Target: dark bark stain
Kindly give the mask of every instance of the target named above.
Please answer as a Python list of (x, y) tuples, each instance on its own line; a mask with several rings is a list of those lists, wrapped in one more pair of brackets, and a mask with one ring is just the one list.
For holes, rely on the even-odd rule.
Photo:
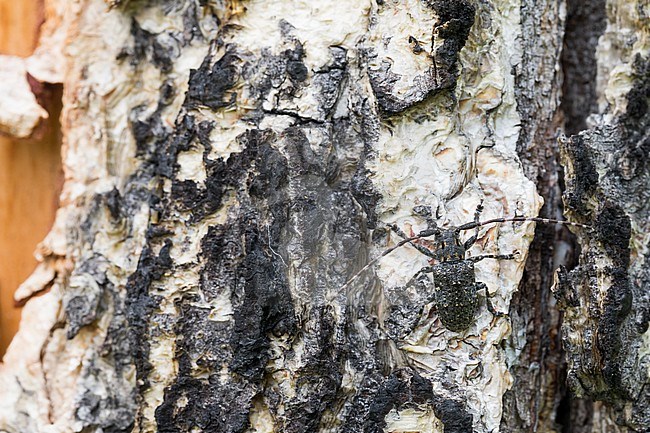
[(294, 82), (299, 83), (307, 80), (308, 70), (302, 60), (305, 55), (304, 50), (301, 44), (298, 44), (295, 49), (289, 49), (284, 51), (283, 55), (287, 60), (287, 64), (286, 69), (288, 77)]
[(331, 62), (320, 70), (315, 70), (312, 85), (319, 89), (317, 94), (320, 104), (319, 109), (325, 118), (332, 118), (332, 112), (337, 101), (339, 99), (343, 81), (346, 77), (346, 69), (348, 65), (346, 58), (348, 51), (341, 47), (330, 47)]
[(632, 294), (627, 270), (629, 263), (629, 244), (631, 233), (629, 217), (617, 206), (607, 206), (599, 214), (595, 225), (597, 237), (615, 265), (609, 271), (613, 281), (605, 297), (602, 314), (598, 327), (598, 339), (597, 346), (603, 360), (603, 376), (609, 387), (617, 393), (627, 398), (628, 393), (621, 381), (622, 368), (621, 355), (625, 357), (628, 353), (621, 353), (621, 346), (625, 337), (621, 328), (631, 311), (632, 301)]
[(294, 46), (292, 48), (286, 49), (279, 57), (284, 65), (284, 71), (278, 71), (281, 73), (286, 73), (286, 75), (294, 84), (298, 84), (306, 80), (309, 72), (303, 61), (305, 54), (304, 48), (301, 42), (293, 35), (294, 27), (287, 21), (283, 19), (279, 23), (283, 37)]
[(239, 71), (237, 64), (239, 60), (236, 55), (232, 51), (228, 51), (218, 60), (213, 65), (211, 56), (206, 57), (199, 68), (190, 72), (189, 85), (186, 102), (186, 106), (193, 108), (200, 106), (205, 106), (215, 110), (232, 105), (236, 102), (236, 93), (230, 91), (238, 79)]
[(475, 8), (468, 0), (423, 0), (425, 4), (434, 10), (438, 16), (440, 21), (435, 28), (434, 34), (443, 40), (442, 46), (436, 50), (434, 58), (439, 79), (439, 82), (452, 84), (455, 88), (455, 81), (458, 75), (458, 71), (457, 64), (459, 52), (464, 46), (474, 22), (475, 14)]
[(173, 69), (174, 63), (180, 55), (183, 48), (196, 40), (201, 41), (205, 39), (202, 29), (201, 20), (204, 24), (209, 22), (210, 31), (219, 27), (219, 19), (213, 7), (194, 0), (188, 1), (165, 1), (163, 6), (149, 4), (145, 7), (161, 7), (163, 14), (182, 14), (183, 29), (168, 30), (158, 33), (153, 33), (142, 28), (141, 24), (138, 20), (138, 12), (140, 7), (135, 6), (125, 13), (132, 18), (130, 32), (133, 44), (123, 47), (116, 57), (117, 62), (128, 60), (131, 66), (136, 67), (143, 64), (150, 63), (157, 67), (163, 73), (170, 73)]
[(132, 347), (139, 380), (141, 381), (141, 389), (145, 389), (149, 386), (148, 375), (152, 367), (148, 361), (149, 348), (148, 337), (148, 319), (152, 310), (160, 303), (158, 298), (147, 293), (152, 282), (160, 279), (169, 268), (170, 264), (169, 251), (172, 242), (166, 238), (163, 247), (158, 256), (147, 246), (142, 252), (136, 272), (129, 277), (127, 284), (127, 291), (126, 304), (128, 305), (127, 316), (130, 328)]
[[(165, 391), (165, 400), (156, 410), (156, 418), (158, 425), (158, 433), (185, 433), (197, 428), (201, 431), (208, 432), (238, 433), (247, 431), (249, 420), (249, 407), (245, 404), (251, 400), (251, 395), (253, 391), (248, 384), (235, 381), (229, 381), (223, 384), (219, 382), (218, 376), (213, 375), (206, 379), (199, 379), (186, 376), (179, 377), (173, 385)], [(188, 405), (180, 405), (179, 401), (188, 401)]]
[[(131, 109), (129, 116), (129, 120), (131, 131), (136, 143), (136, 156), (141, 157), (150, 164), (156, 166), (161, 166), (163, 170), (169, 163), (165, 164), (166, 160), (163, 155), (155, 155), (159, 150), (167, 141), (171, 132), (161, 119), (161, 113), (172, 101), (175, 93), (175, 89), (170, 81), (164, 81), (159, 90), (159, 98), (156, 109), (150, 115), (146, 115), (146, 107), (142, 106), (137, 106)], [(171, 174), (171, 169), (166, 172), (162, 174)], [(161, 168), (156, 170), (160, 172)]]
[[(625, 127), (624, 132), (624, 137), (627, 143), (626, 148), (620, 157), (617, 165), (620, 176), (629, 182), (630, 190), (638, 191), (638, 187), (647, 183), (650, 176), (650, 138), (647, 133), (647, 129), (650, 122), (650, 117), (648, 110), (650, 95), (650, 56), (645, 58), (638, 54), (633, 61), (634, 83), (627, 96), (627, 110), (622, 119), (622, 123)], [(642, 198), (650, 197), (647, 192)]]
[[(274, 135), (264, 131), (251, 130), (239, 138), (244, 151), (230, 156), (227, 161), (220, 160), (207, 162), (209, 173), (205, 188), (176, 190), (171, 196), (186, 210), (191, 210), (194, 222), (219, 208), (226, 188), (234, 190), (241, 205), (240, 213), (225, 225), (212, 226), (202, 242), (202, 256), (206, 264), (201, 273), (200, 292), (209, 300), (224, 294), (229, 295), (233, 309), (233, 320), (217, 322), (209, 318), (210, 310), (191, 306), (199, 300), (196, 295), (187, 295), (178, 303), (182, 313), (175, 332), (181, 340), (177, 343), (177, 355), (181, 361), (177, 381), (165, 391), (165, 400), (156, 413), (157, 423), (170, 431), (188, 431), (195, 425), (218, 431), (244, 431), (248, 424), (248, 416), (253, 398), (259, 391), (270, 356), (270, 336), (293, 335), (297, 329), (293, 301), (280, 260), (272, 251), (280, 250), (278, 243), (280, 233), (287, 224), (287, 163), (284, 157), (269, 145)], [(220, 381), (221, 369), (225, 363), (236, 379), (220, 386), (239, 398), (234, 399), (215, 388)], [(198, 367), (207, 373), (207, 379), (194, 379)], [(211, 408), (208, 414), (199, 408)], [(262, 222), (268, 214), (269, 223)]]
[(327, 306), (312, 309), (313, 319), (319, 326), (312, 338), (314, 349), (307, 364), (298, 370), (297, 396), (289, 403), (286, 409), (286, 423), (281, 430), (289, 433), (297, 433), (309, 431), (317, 431), (323, 420), (323, 414), (335, 405), (341, 388), (345, 360), (341, 345), (336, 343), (337, 335), (337, 322), (333, 308)]
[[(345, 425), (343, 432), (361, 431), (368, 433), (382, 433), (386, 426), (385, 417), (392, 409), (401, 410), (409, 408), (420, 409), (433, 409), (435, 416), (444, 423), (444, 433), (464, 433), (472, 431), (473, 416), (468, 413), (464, 403), (441, 396), (434, 393), (432, 383), (412, 370), (408, 369), (400, 369), (395, 371), (374, 386), (361, 390), (370, 397), (362, 404), (367, 405), (367, 415), (364, 419), (362, 430), (357, 430)], [(356, 399), (358, 404), (362, 399)]]
[(135, 18), (132, 18), (131, 27), (131, 34), (133, 38), (133, 45), (130, 47), (125, 47), (118, 55), (116, 60), (121, 61), (126, 59), (130, 59), (130, 64), (135, 67), (142, 63), (150, 62), (158, 68), (164, 73), (170, 72), (173, 68), (174, 60), (178, 58), (180, 54), (183, 41), (178, 39), (179, 35), (172, 32), (163, 32), (159, 34), (154, 34), (143, 29)]
[(582, 215), (586, 223), (588, 217), (593, 212), (581, 203), (584, 196), (594, 195), (599, 182), (599, 178), (595, 165), (592, 160), (592, 154), (588, 147), (584, 144), (584, 138), (579, 135), (572, 137), (572, 145), (567, 147), (567, 151), (570, 155), (575, 172), (581, 174), (573, 179), (573, 185), (564, 194), (566, 208), (576, 209), (578, 215)]
[[(98, 426), (103, 432), (118, 433), (127, 433), (133, 431), (134, 421), (134, 415), (136, 411), (135, 396), (133, 392), (123, 395), (124, 384), (120, 382), (120, 386), (116, 386), (115, 378), (109, 376), (106, 381), (107, 385), (112, 383), (113, 386), (107, 386), (102, 392), (92, 387), (86, 389), (79, 402), (75, 414), (76, 419), (88, 426)], [(106, 376), (105, 365), (93, 359), (85, 368), (85, 374), (96, 379)], [(109, 356), (104, 362), (112, 360)]]

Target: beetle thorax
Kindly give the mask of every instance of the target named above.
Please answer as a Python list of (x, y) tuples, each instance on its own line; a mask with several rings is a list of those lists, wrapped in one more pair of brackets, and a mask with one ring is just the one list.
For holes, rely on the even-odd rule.
[(435, 237), (436, 245), (436, 251), (439, 253), (440, 261), (460, 261), (465, 259), (465, 249), (461, 243), (457, 232), (450, 230), (443, 230)]

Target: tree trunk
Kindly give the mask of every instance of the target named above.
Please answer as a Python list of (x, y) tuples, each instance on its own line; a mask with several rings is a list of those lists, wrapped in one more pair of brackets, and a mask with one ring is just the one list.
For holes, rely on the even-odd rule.
[[(25, 304), (21, 327), (1, 365), (0, 430), (11, 432), (213, 432), (341, 432), (646, 431), (650, 428), (648, 393), (648, 271), (646, 265), (649, 222), (648, 117), (647, 0), (570, 3), (556, 2), (432, 0), (320, 2), (264, 1), (81, 1), (53, 3), (56, 23), (26, 69), (38, 79), (56, 81), (57, 73), (38, 75), (62, 53), (65, 184), (54, 228), (39, 247), (40, 266), (15, 294)], [(431, 226), (428, 209), (442, 231), (472, 222), (482, 202), (481, 220), (517, 216), (561, 218), (561, 196), (571, 220), (588, 226), (573, 231), (521, 221), (480, 226), (466, 257), (515, 253), (514, 259), (485, 259), (459, 272), (443, 255), (463, 247), (423, 241), (416, 247), (406, 245), (372, 262), (401, 239), (394, 225), (408, 236)], [(413, 277), (429, 265), (437, 280)], [(585, 101), (559, 103), (562, 91)], [(566, 119), (571, 138), (559, 137)], [(461, 243), (475, 232), (462, 229)], [(586, 119), (591, 105), (598, 114)]]

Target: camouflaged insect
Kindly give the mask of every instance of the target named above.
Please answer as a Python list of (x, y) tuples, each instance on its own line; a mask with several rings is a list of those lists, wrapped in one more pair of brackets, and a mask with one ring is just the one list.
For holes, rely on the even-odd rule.
[[(466, 257), (467, 251), (477, 241), (479, 228), (484, 225), (501, 222), (534, 222), (571, 225), (581, 227), (587, 227), (587, 225), (550, 219), (525, 217), (497, 218), (484, 221), (479, 220), (483, 208), (480, 204), (475, 211), (474, 221), (457, 227), (439, 228), (428, 207), (420, 206), (414, 208), (414, 214), (424, 217), (429, 227), (417, 235), (409, 237), (395, 225), (389, 227), (403, 239), (394, 246), (386, 250), (378, 257), (370, 262), (349, 280), (342, 288), (344, 288), (383, 257), (408, 243), (436, 264), (424, 267), (413, 276), (411, 282), (427, 274), (432, 274), (434, 283), (433, 301), (442, 324), (451, 331), (461, 332), (469, 328), (475, 321), (479, 307), (479, 293), (484, 290), (488, 310), (494, 315), (498, 315), (489, 298), (486, 284), (476, 281), (474, 264), (484, 259), (513, 260), (517, 253), (503, 254), (488, 254)], [(475, 233), (465, 242), (461, 242), (460, 232), (474, 229)], [(420, 239), (433, 236), (433, 248), (416, 242)]]

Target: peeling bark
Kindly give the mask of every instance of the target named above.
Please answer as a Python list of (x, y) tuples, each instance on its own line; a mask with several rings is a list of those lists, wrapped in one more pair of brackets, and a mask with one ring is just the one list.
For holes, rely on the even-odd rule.
[[(548, 291), (553, 264), (543, 244), (534, 245), (525, 264), (533, 234), (532, 223), (483, 227), (469, 255), (521, 252), (518, 260), (480, 261), (474, 269), (500, 315), (492, 315), (483, 296), (473, 324), (457, 333), (443, 327), (426, 281), (413, 285), (410, 280), (428, 259), (409, 246), (394, 251), (348, 287), (346, 281), (397, 239), (386, 227), (394, 223), (408, 233), (424, 229), (427, 222), (413, 213), (414, 206), (430, 206), (440, 226), (456, 226), (471, 221), (479, 203), (484, 202), (483, 218), (538, 214), (545, 196), (548, 216), (558, 217), (558, 162), (544, 158), (553, 146), (559, 106), (563, 5), (548, 1), (540, 11), (520, 2), (406, 1), (295, 2), (283, 1), (81, 1), (61, 3), (65, 32), (64, 113), (66, 182), (55, 227), (40, 247), (41, 266), (16, 294), (26, 302), (23, 324), (0, 369), (0, 380), (6, 396), (0, 402), (0, 429), (7, 431), (242, 432), (520, 431), (557, 429), (556, 414), (563, 390), (558, 336), (543, 342), (545, 332), (557, 332), (559, 317)], [(633, 387), (646, 383), (642, 371), (629, 365), (643, 362), (644, 294), (631, 276), (627, 238), (646, 232), (647, 215), (637, 208), (633, 225), (623, 199), (636, 196), (633, 188), (615, 195), (621, 175), (605, 185), (595, 143), (623, 141), (629, 188), (647, 187), (642, 145), (647, 83), (639, 77), (617, 122), (570, 139), (563, 148), (568, 177), (566, 203), (572, 219), (594, 225), (597, 236), (579, 232), (583, 248), (580, 268), (561, 272), (556, 294), (565, 313), (563, 341), (569, 357), (570, 384), (607, 403), (602, 424), (608, 424), (622, 400), (640, 408), (626, 423), (638, 429), (648, 421)], [(604, 372), (572, 337), (586, 316)], [(588, 273), (609, 277), (616, 288), (590, 292)], [(648, 75), (641, 56), (633, 76)], [(537, 230), (557, 239), (551, 228)], [(607, 204), (592, 210), (594, 200)]]

